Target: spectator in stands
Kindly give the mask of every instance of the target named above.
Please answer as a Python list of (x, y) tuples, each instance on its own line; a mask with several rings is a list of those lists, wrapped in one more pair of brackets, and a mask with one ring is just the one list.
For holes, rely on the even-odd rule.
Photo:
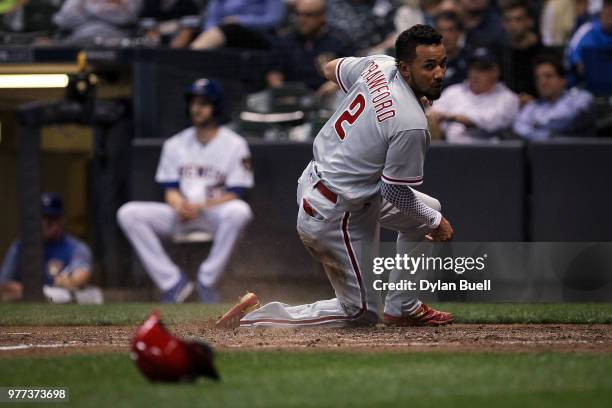
[(192, 41), (194, 37), (199, 31), (201, 24), (201, 8), (192, 0), (144, 0), (144, 4), (140, 17), (140, 25), (146, 36), (158, 44), (169, 45), (173, 48), (179, 48), (184, 47)]
[(434, 18), (438, 14), (444, 12), (453, 12), (459, 15), (462, 15), (462, 9), (456, 0), (442, 0), (439, 5), (434, 8), (436, 9), (431, 10), (431, 14)]
[(107, 43), (129, 37), (135, 29), (144, 0), (65, 0), (59, 12), (55, 14), (53, 20), (62, 31), (68, 32), (68, 36), (62, 42), (73, 44), (87, 44), (97, 42)]
[[(87, 245), (64, 231), (63, 203), (59, 195), (55, 193), (44, 193), (41, 198), (42, 224), (42, 235), (44, 243), (44, 273), (40, 276), (44, 295), (50, 301), (54, 303), (68, 303), (74, 301), (81, 303), (102, 303), (102, 292), (97, 288), (88, 285), (92, 275), (91, 252)], [(20, 300), (23, 296), (23, 287), (20, 266), (20, 241), (16, 240), (10, 247), (0, 270), (0, 294), (3, 300)]]
[(395, 39), (394, 14), (394, 3), (390, 0), (328, 0), (328, 21), (331, 26), (351, 36), (352, 41), (359, 54), (365, 55), (379, 53), (384, 53), (386, 49), (393, 46)]
[(526, 103), (534, 99), (536, 94), (532, 64), (535, 57), (543, 51), (543, 47), (534, 29), (534, 19), (530, 7), (525, 0), (516, 0), (508, 3), (503, 10), (503, 25), (507, 35), (507, 41), (502, 50), (501, 68), (503, 81), (512, 91), (518, 94), (522, 104)]
[[(432, 3), (431, 1), (413, 0), (403, 0), (395, 12), (394, 19), (394, 23), (396, 35), (416, 24), (430, 24), (432, 20), (431, 16), (427, 14), (425, 8), (423, 7), (423, 3)], [(434, 0), (435, 3), (440, 3), (440, 0)]]
[(462, 82), (467, 78), (468, 52), (461, 46), (461, 41), (464, 34), (463, 25), (459, 15), (451, 11), (447, 11), (437, 15), (435, 19), (435, 26), (438, 31), (443, 37), (442, 41), (447, 53), (447, 63), (444, 81), (444, 88)]
[(416, 24), (425, 24), (435, 26), (435, 19), (440, 13), (447, 12), (453, 12), (459, 15), (459, 9), (454, 0), (403, 0), (394, 15), (394, 20), (396, 36), (400, 33)]
[(513, 129), (516, 134), (525, 139), (532, 140), (540, 140), (549, 138), (553, 136), (582, 136), (591, 134), (593, 130), (593, 97), (589, 92), (576, 88), (566, 89), (567, 82), (561, 60), (551, 55), (543, 55), (535, 61), (534, 66), (538, 98), (525, 106), (518, 115), (514, 123)]
[[(34, 41), (41, 37), (46, 37), (56, 30), (56, 26), (52, 23), (52, 17), (60, 8), (62, 0), (39, 0), (37, 1), (25, 0), (0, 1), (0, 31), (5, 32), (2, 40), (5, 44), (10, 44), (16, 40), (22, 43), (26, 40)], [(23, 34), (21, 36), (7, 35), (6, 32)]]
[(465, 83), (453, 85), (444, 90), (439, 100), (435, 101), (428, 112), (428, 116), (434, 133), (439, 129), (443, 131), (448, 142), (455, 143), (464, 143), (473, 141), (491, 139), (510, 127), (518, 112), (519, 106), (519, 98), (503, 84), (499, 82), (500, 70), (493, 53), (485, 48), (480, 48), (475, 50), (470, 57), (468, 71), (468, 78)]
[(556, 47), (562, 47), (566, 46), (577, 26), (585, 22), (585, 17), (588, 16), (587, 9), (587, 0), (547, 0), (542, 8), (540, 16), (540, 30), (542, 42), (545, 46)]
[(278, 0), (210, 0), (206, 11), (203, 31), (191, 44), (191, 49), (214, 49), (223, 47), (238, 48), (269, 49), (270, 45), (270, 36), (281, 22), (284, 11), (284, 1)]
[[(583, 24), (574, 35), (571, 40), (567, 50), (568, 60), (568, 64), (571, 69), (573, 74), (579, 79), (583, 77), (585, 73), (585, 63), (591, 62), (586, 60), (589, 52), (601, 52), (612, 53), (612, 0), (604, 0), (599, 17), (593, 21)], [(602, 72), (603, 75), (609, 75), (609, 73)], [(596, 59), (591, 63), (597, 63)]]
[(279, 66), (267, 74), (268, 84), (273, 87), (280, 86), (284, 81), (295, 82), (302, 82), (321, 96), (326, 96), (334, 93), (339, 89), (333, 81), (326, 81), (322, 73), (323, 66), (328, 62), (336, 58), (351, 55), (353, 51), (349, 38), (343, 33), (330, 27), (327, 23), (325, 0), (297, 0), (295, 4), (296, 26), (293, 31), (281, 37), (278, 53), (274, 59)]
[(501, 19), (498, 13), (490, 4), (489, 0), (459, 0), (459, 4), (461, 8), (466, 34), (465, 45), (468, 50), (473, 50), (479, 47), (493, 48), (503, 43), (504, 35)]

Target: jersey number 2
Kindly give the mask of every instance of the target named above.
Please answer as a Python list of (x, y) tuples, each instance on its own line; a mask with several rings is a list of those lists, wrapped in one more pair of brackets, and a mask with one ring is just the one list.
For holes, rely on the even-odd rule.
[(353, 124), (363, 112), (365, 110), (366, 102), (365, 97), (360, 92), (353, 100), (350, 104), (348, 109), (347, 109), (340, 115), (336, 121), (334, 126), (338, 136), (342, 141), (346, 136), (346, 132), (343, 127), (343, 123), (347, 122), (349, 126)]

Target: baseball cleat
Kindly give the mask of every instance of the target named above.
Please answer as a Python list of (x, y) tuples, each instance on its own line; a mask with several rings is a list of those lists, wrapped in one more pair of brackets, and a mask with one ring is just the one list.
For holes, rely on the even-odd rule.
[(390, 326), (397, 326), (401, 327), (406, 326), (439, 326), (453, 323), (454, 317), (452, 313), (445, 312), (436, 310), (423, 303), (413, 314), (406, 316), (395, 316), (384, 314), (384, 324)]
[(189, 281), (188, 277), (182, 272), (180, 279), (173, 287), (168, 290), (163, 292), (161, 296), (161, 303), (183, 303), (190, 295), (194, 288), (193, 283)]
[(261, 306), (257, 296), (253, 293), (248, 292), (240, 298), (238, 303), (235, 305), (218, 320), (215, 325), (218, 328), (225, 328), (230, 329), (237, 328), (240, 324), (240, 320), (248, 313), (257, 309)]

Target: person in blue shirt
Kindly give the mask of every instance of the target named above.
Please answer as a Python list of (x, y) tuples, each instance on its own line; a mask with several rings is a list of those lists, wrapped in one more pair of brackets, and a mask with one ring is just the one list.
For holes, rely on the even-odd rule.
[(285, 82), (301, 82), (320, 96), (327, 96), (339, 89), (335, 83), (326, 80), (322, 75), (322, 68), (327, 62), (340, 57), (352, 55), (353, 49), (351, 40), (346, 34), (329, 26), (327, 19), (326, 0), (296, 0), (295, 5), (296, 22), (292, 30), (279, 38), (272, 70), (268, 72), (267, 77), (268, 84), (273, 87), (281, 86)]
[(239, 48), (268, 49), (271, 45), (269, 36), (281, 22), (284, 12), (284, 2), (280, 0), (211, 0), (208, 4), (203, 25), (203, 32), (189, 45), (193, 49), (207, 50), (224, 47)]
[[(42, 225), (42, 233), (44, 245), (44, 270), (41, 281), (43, 292), (48, 300), (54, 303), (68, 303), (74, 301), (81, 303), (102, 303), (102, 292), (97, 288), (88, 286), (91, 276), (91, 252), (87, 245), (73, 236), (64, 231), (63, 203), (61, 197), (56, 193), (44, 193), (41, 197)], [(23, 292), (22, 278), (19, 265), (20, 241), (16, 240), (10, 247), (5, 257), (0, 270), (0, 293), (3, 300), (18, 300), (22, 298)]]
[(592, 59), (587, 61), (587, 53), (595, 51), (600, 51), (607, 52), (610, 56), (612, 53), (612, 0), (604, 0), (599, 17), (582, 25), (576, 32), (572, 38), (569, 44), (566, 52), (567, 56), (567, 63), (572, 73), (576, 76), (578, 80), (582, 79), (586, 72), (585, 64), (590, 62), (594, 63), (598, 63), (597, 59)]
[(592, 133), (593, 117), (593, 96), (587, 91), (576, 88), (566, 89), (567, 82), (561, 60), (553, 56), (543, 55), (535, 59), (534, 68), (538, 99), (526, 104), (515, 120), (513, 127), (513, 132), (525, 139), (532, 140), (540, 140), (549, 138), (553, 136), (587, 136)]
[(459, 0), (458, 3), (462, 11), (465, 31), (465, 48), (471, 52), (478, 48), (486, 48), (496, 50), (503, 43), (505, 36), (501, 18), (499, 14), (492, 5), (490, 0)]

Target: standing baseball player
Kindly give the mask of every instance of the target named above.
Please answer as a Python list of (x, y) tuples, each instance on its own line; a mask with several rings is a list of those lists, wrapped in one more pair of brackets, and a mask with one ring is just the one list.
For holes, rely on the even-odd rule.
[(182, 131), (167, 140), (164, 144), (155, 179), (165, 190), (165, 203), (145, 202), (131, 202), (124, 205), (118, 211), (118, 220), (124, 232), (134, 247), (146, 270), (162, 292), (161, 302), (174, 303), (183, 302), (193, 290), (193, 284), (169, 257), (161, 245), (159, 236), (166, 237), (178, 232), (201, 230), (214, 233), (214, 241), (209, 256), (199, 267), (197, 285), (200, 301), (206, 303), (218, 303), (219, 296), (214, 286), (227, 265), (235, 244), (252, 217), (250, 206), (244, 200), (254, 181), (248, 145), (242, 137), (217, 122), (221, 111), (223, 93), (219, 82), (203, 78), (195, 81), (185, 94), (193, 126)]
[[(373, 258), (379, 249), (379, 226), (398, 231), (397, 248), (399, 253), (410, 253), (417, 250), (423, 241), (449, 241), (454, 233), (450, 225), (440, 212), (440, 202), (411, 188), (423, 183), (423, 166), (430, 139), (427, 121), (422, 103), (439, 98), (445, 73), (446, 55), (439, 33), (429, 26), (416, 25), (400, 34), (396, 42), (396, 59), (380, 55), (361, 58), (344, 58), (331, 61), (325, 68), (325, 76), (338, 84), (346, 94), (338, 109), (318, 134), (314, 142), (314, 160), (310, 162), (299, 179), (297, 193), (298, 205), (297, 230), (305, 246), (323, 265), (335, 292), (336, 298), (298, 306), (273, 302), (260, 307), (256, 294), (248, 293), (217, 322), (220, 327), (234, 326), (238, 321), (241, 326), (257, 326), (370, 325), (379, 321), (379, 294), (373, 288)], [(389, 291), (384, 302), (384, 323), (391, 325), (443, 325), (453, 321), (453, 314), (435, 310), (422, 303), (408, 291)], [(403, 277), (397, 269), (390, 274), (389, 282), (399, 282)]]

